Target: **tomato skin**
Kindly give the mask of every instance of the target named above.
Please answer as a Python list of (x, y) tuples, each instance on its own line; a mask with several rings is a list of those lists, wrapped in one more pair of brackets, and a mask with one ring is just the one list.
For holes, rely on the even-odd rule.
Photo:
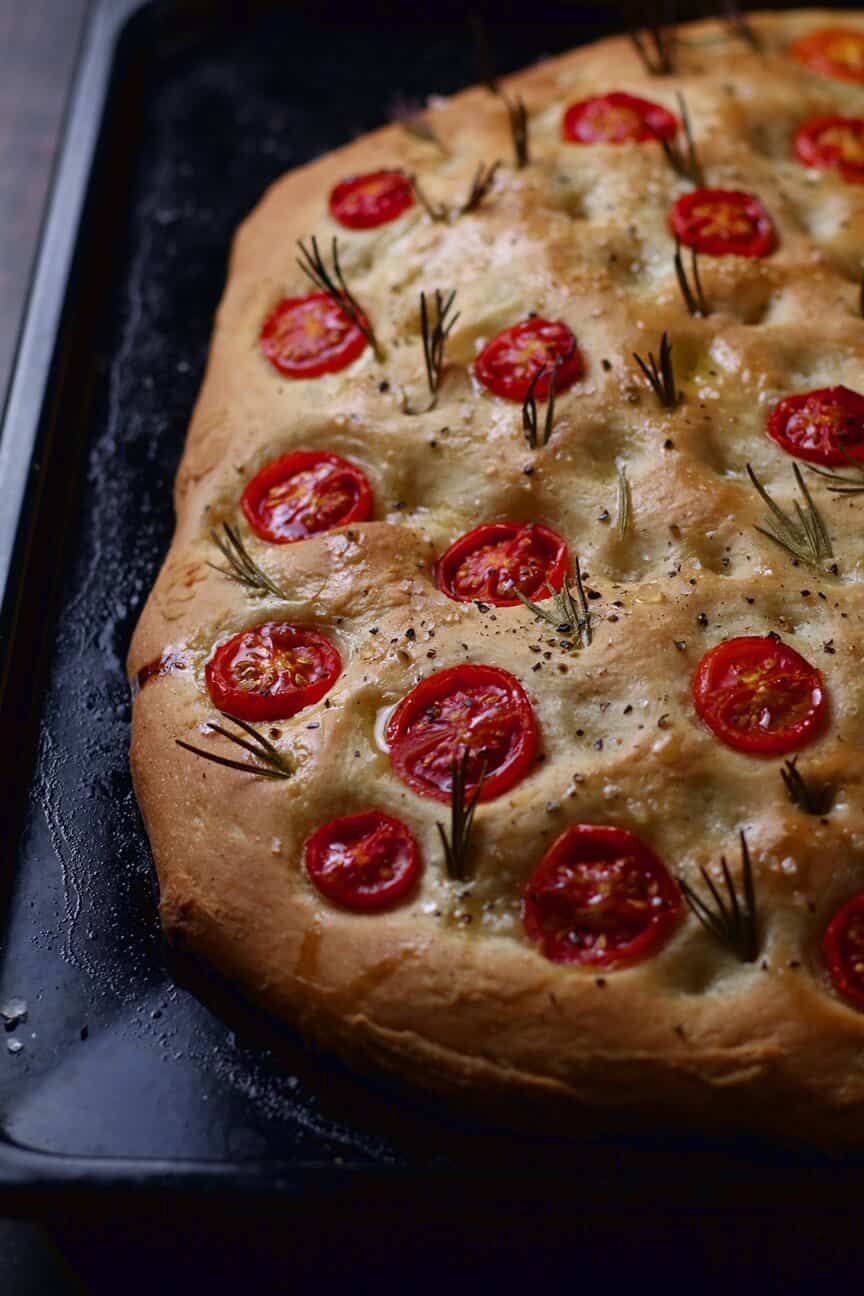
[(262, 324), (260, 343), (263, 355), (282, 374), (293, 379), (310, 378), (342, 370), (362, 353), (366, 345), (366, 337), (326, 292), (314, 292), (298, 297), (282, 299)]
[(536, 373), (546, 365), (547, 370), (535, 385), (534, 393), (538, 400), (547, 400), (551, 384), (551, 370), (556, 360), (561, 360), (556, 377), (556, 393), (564, 391), (584, 375), (584, 361), (573, 334), (565, 323), (533, 317), (520, 322), (504, 330), (486, 344), (475, 362), (475, 376), (493, 394), (515, 401), (523, 402)]
[(816, 117), (804, 123), (796, 133), (794, 141), (794, 152), (799, 161), (808, 167), (836, 169), (847, 182), (864, 183), (864, 118), (836, 116)]
[[(438, 589), (456, 601), (480, 601), (502, 607), (517, 606), (520, 600), (500, 592), (516, 585), (526, 597), (545, 597), (547, 581), (556, 591), (561, 589), (569, 567), (569, 556), (566, 542), (552, 530), (541, 525), (502, 522), (482, 525), (459, 537), (438, 560), (435, 573)], [(525, 575), (518, 582), (512, 575), (514, 566)]]
[(671, 209), (670, 224), (672, 231), (682, 244), (709, 255), (734, 255), (749, 258), (760, 258), (768, 255), (776, 248), (776, 235), (770, 216), (758, 198), (742, 191), (701, 188), (691, 191), (678, 198)]
[(241, 507), (251, 528), (261, 538), (273, 544), (292, 543), (352, 522), (365, 521), (372, 515), (373, 499), (369, 482), (360, 469), (341, 457), (329, 452), (297, 450), (270, 461), (248, 483), (241, 497)]
[(399, 777), (418, 794), (449, 803), (452, 789), (451, 763), (468, 751), (466, 794), (472, 795), (485, 759), (486, 773), (479, 800), (492, 800), (515, 785), (526, 774), (535, 753), (538, 739), (537, 723), (529, 700), (520, 682), (506, 670), (486, 665), (464, 664), (439, 671), (423, 680), (400, 701), (385, 727), (391, 765)]
[(837, 79), (864, 83), (864, 36), (861, 32), (842, 28), (828, 28), (814, 31), (801, 38), (790, 47), (790, 54), (814, 72)]
[(792, 648), (767, 636), (745, 636), (722, 641), (704, 655), (697, 668), (692, 685), (693, 700), (699, 716), (720, 740), (737, 751), (760, 755), (781, 755), (796, 749), (815, 738), (827, 712), (827, 697), (821, 673)]
[(678, 121), (671, 113), (656, 103), (622, 92), (613, 92), (603, 96), (594, 96), (569, 105), (562, 120), (562, 136), (565, 140), (582, 145), (601, 143), (617, 145), (622, 143), (674, 138), (678, 128)]
[(526, 932), (550, 961), (599, 967), (631, 964), (654, 952), (676, 926), (683, 902), (678, 886), (654, 852), (636, 836), (621, 827), (580, 823), (566, 828), (547, 851), (526, 886), (522, 903), (522, 918)]
[(854, 897), (838, 910), (828, 925), (823, 938), (823, 956), (833, 985), (842, 996), (856, 1007), (864, 1011), (864, 891)]
[(353, 229), (364, 229), (376, 227), (396, 219), (414, 203), (413, 185), (403, 172), (396, 170), (380, 170), (360, 175), (346, 177), (333, 188), (329, 197), (329, 209), (334, 219), (345, 227)]
[(827, 466), (844, 466), (850, 459), (864, 461), (864, 395), (842, 386), (791, 395), (781, 400), (771, 409), (767, 424), (768, 433), (786, 452), (799, 459)]
[[(341, 656), (331, 641), (317, 631), (281, 622), (266, 622), (235, 635), (217, 648), (205, 667), (206, 684), (213, 703), (223, 712), (251, 722), (286, 719), (322, 698), (332, 687), (341, 672)], [(297, 682), (298, 670), (304, 682)]]
[(354, 912), (377, 912), (394, 907), (414, 889), (421, 867), (419, 847), (411, 832), (403, 822), (376, 809), (336, 818), (318, 828), (307, 841), (305, 847), (305, 865), (308, 876), (319, 892), (336, 905)]

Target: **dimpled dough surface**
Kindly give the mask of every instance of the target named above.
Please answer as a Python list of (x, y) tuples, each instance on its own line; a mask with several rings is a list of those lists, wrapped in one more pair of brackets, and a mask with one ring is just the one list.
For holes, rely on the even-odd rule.
[[(864, 887), (864, 816), (862, 812), (864, 504), (808, 479), (833, 540), (837, 571), (806, 568), (753, 528), (766, 512), (745, 475), (747, 461), (784, 507), (795, 499), (792, 459), (764, 434), (768, 408), (787, 393), (841, 384), (864, 390), (864, 327), (858, 303), (864, 259), (864, 186), (801, 165), (792, 155), (793, 132), (809, 116), (864, 113), (864, 86), (811, 73), (786, 52), (800, 35), (831, 24), (864, 30), (858, 14), (805, 11), (752, 19), (765, 47), (759, 55), (717, 21), (680, 28), (673, 76), (649, 76), (625, 38), (577, 49), (503, 81), (528, 106), (531, 164), (516, 170), (503, 101), (479, 87), (431, 105), (427, 115), (448, 152), (391, 125), (279, 179), (240, 228), (176, 487), (177, 532), (130, 646), (130, 675), (174, 648), (182, 666), (150, 680), (135, 699), (131, 763), (161, 883), (161, 916), (167, 934), (232, 978), (251, 999), (357, 1063), (395, 1070), (424, 1086), (562, 1114), (571, 1130), (593, 1125), (587, 1107), (612, 1109), (614, 1119), (741, 1125), (843, 1141), (861, 1137), (864, 1102), (864, 1014), (835, 993), (822, 965), (820, 938), (833, 911)], [(739, 829), (747, 831), (761, 914), (761, 955), (745, 964), (683, 908), (672, 936), (641, 962), (607, 970), (550, 962), (527, 937), (519, 914), (523, 887), (550, 843), (571, 823), (619, 824), (643, 839), (674, 875), (699, 884), (699, 870), (726, 856), (737, 872)], [(473, 836), (474, 885), (447, 880), (436, 822), (448, 822), (448, 807), (414, 793), (394, 773), (381, 738), (381, 715), (433, 670), (468, 662), (503, 666), (525, 686), (539, 723), (541, 757), (510, 791), (478, 808)], [(825, 818), (803, 814), (784, 794), (778, 759), (741, 754), (722, 744), (694, 713), (690, 683), (701, 655), (725, 638), (774, 632), (822, 671), (831, 703), (828, 725), (800, 758), (809, 775), (836, 784), (835, 806)], [(766, 258), (700, 257), (709, 318), (688, 315), (674, 275), (669, 205), (688, 188), (654, 143), (578, 147), (561, 139), (561, 117), (569, 102), (620, 89), (677, 111), (676, 90), (684, 92), (707, 185), (758, 194), (777, 228), (778, 248)], [(296, 769), (290, 780), (256, 778), (193, 757), (175, 739), (242, 757), (205, 727), (214, 714), (203, 671), (215, 647), (248, 626), (279, 619), (322, 629), (340, 649), (344, 669), (326, 699), (275, 725), (262, 725)], [(592, 644), (572, 650), (524, 607), (483, 608), (449, 599), (434, 584), (435, 558), (480, 521), (541, 521), (565, 537), (591, 592)], [(386, 352), (380, 363), (369, 348), (343, 371), (298, 381), (281, 376), (260, 352), (260, 326), (279, 299), (311, 290), (296, 264), (296, 241), (315, 233), (324, 248), (338, 234), (343, 271)], [(414, 895), (384, 914), (348, 913), (321, 898), (303, 869), (303, 843), (320, 823), (373, 806), (406, 822), (419, 843), (424, 871)], [(241, 489), (267, 461), (298, 447), (334, 451), (363, 469), (375, 494), (374, 518), (284, 546), (259, 541), (238, 512)], [(552, 440), (534, 452), (525, 445), (519, 404), (488, 393), (472, 372), (481, 345), (531, 312), (570, 325), (585, 360), (585, 376), (558, 397)], [(388, 167), (418, 174), (435, 201), (460, 202), (479, 162), (504, 161), (481, 208), (450, 223), (433, 221), (419, 203), (378, 229), (345, 230), (329, 216), (328, 193), (342, 177)], [(458, 312), (436, 409), (406, 414), (400, 393), (425, 405), (418, 293), (456, 287)], [(214, 570), (210, 530), (235, 521), (252, 556), (288, 596), (251, 593)], [(656, 348), (668, 330), (682, 402), (662, 410), (631, 358)], [(622, 540), (615, 524), (618, 467), (631, 483), (632, 524)]]

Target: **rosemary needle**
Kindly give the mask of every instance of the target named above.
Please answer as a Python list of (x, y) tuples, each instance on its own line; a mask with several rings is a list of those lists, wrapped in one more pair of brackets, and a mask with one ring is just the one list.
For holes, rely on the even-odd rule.
[(445, 854), (445, 865), (449, 878), (460, 881), (466, 881), (469, 875), (468, 859), (471, 834), (475, 812), (485, 779), (486, 763), (482, 762), (478, 780), (470, 796), (466, 796), (467, 782), (467, 770), (470, 753), (466, 746), (459, 761), (454, 757), (451, 763), (451, 821), (449, 838), (442, 823), (436, 824)]

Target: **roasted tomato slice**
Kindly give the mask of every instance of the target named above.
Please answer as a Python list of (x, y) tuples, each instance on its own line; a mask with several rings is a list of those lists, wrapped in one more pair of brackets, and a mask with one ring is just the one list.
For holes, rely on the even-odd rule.
[(511, 788), (526, 774), (537, 747), (537, 725), (529, 699), (518, 680), (505, 670), (486, 665), (467, 664), (441, 670), (419, 683), (396, 707), (385, 728), (393, 769), (416, 793), (448, 802), (452, 789), (452, 764), (468, 755), (466, 771), (466, 792), (470, 797), (484, 768), (486, 773), (479, 799), (489, 801)]
[(827, 466), (841, 466), (848, 463), (849, 459), (864, 460), (864, 395), (842, 386), (788, 396), (779, 402), (771, 409), (767, 426), (769, 434), (783, 449), (797, 458)]
[(823, 941), (823, 953), (832, 982), (839, 993), (858, 1008), (864, 1009), (864, 893), (860, 893), (844, 905), (834, 916), (826, 929)]
[(673, 205), (670, 216), (671, 229), (682, 244), (709, 255), (734, 255), (751, 258), (765, 257), (776, 247), (776, 236), (771, 219), (758, 197), (739, 191), (702, 188), (683, 194)]
[(847, 181), (859, 183), (864, 182), (864, 118), (836, 116), (818, 117), (804, 123), (796, 133), (794, 147), (797, 158), (808, 167), (836, 169)]
[(308, 875), (315, 886), (327, 899), (340, 906), (358, 912), (378, 911), (393, 907), (413, 889), (420, 871), (420, 855), (416, 841), (404, 822), (376, 810), (334, 819), (318, 828), (307, 841), (305, 849), (305, 864)]
[(814, 30), (791, 46), (791, 54), (812, 71), (838, 79), (864, 83), (864, 35), (859, 31), (840, 28)]
[(331, 190), (329, 201), (330, 212), (336, 221), (349, 228), (356, 229), (371, 228), (397, 219), (414, 201), (412, 184), (405, 174), (397, 170), (381, 170), (344, 179)]
[(450, 598), (462, 601), (480, 600), (499, 606), (514, 606), (520, 602), (513, 592), (517, 588), (525, 597), (546, 596), (546, 584), (560, 591), (568, 569), (569, 557), (566, 542), (552, 530), (537, 524), (495, 523), (481, 525), (457, 539), (437, 562), (436, 571), (437, 586)]
[(577, 824), (565, 829), (546, 853), (525, 888), (521, 914), (527, 934), (540, 945), (543, 954), (552, 961), (600, 966), (633, 962), (655, 951), (675, 925), (681, 908), (681, 891), (662, 863), (645, 843), (625, 829), (607, 825)]
[(368, 519), (372, 511), (372, 493), (367, 479), (360, 469), (336, 455), (328, 452), (296, 450), (266, 464), (247, 485), (241, 498), (242, 509), (252, 529), (264, 540), (279, 544), (291, 542), (350, 523)]
[(311, 629), (280, 622), (266, 622), (240, 633), (219, 646), (206, 665), (206, 682), (211, 699), (220, 710), (248, 721), (285, 719), (322, 698), (336, 682), (341, 670), (341, 658), (335, 646), (323, 635)]
[(559, 361), (556, 379), (556, 392), (562, 392), (583, 376), (584, 364), (574, 336), (568, 326), (560, 321), (549, 321), (534, 316), (501, 332), (484, 347), (475, 363), (475, 373), (479, 381), (494, 394), (515, 401), (523, 401), (534, 378), (540, 369), (547, 369), (533, 389), (537, 399), (547, 399), (550, 390), (552, 367)]
[(827, 710), (827, 699), (821, 673), (792, 648), (770, 637), (746, 636), (725, 640), (707, 652), (700, 661), (693, 680), (693, 698), (698, 715), (722, 742), (739, 751), (756, 754), (777, 755), (796, 749), (814, 738)]
[(563, 139), (580, 144), (606, 143), (611, 144), (673, 138), (678, 130), (678, 120), (664, 108), (650, 101), (621, 92), (614, 92), (606, 95), (588, 98), (569, 105), (563, 118), (562, 133)]
[(325, 292), (316, 292), (299, 297), (283, 299), (269, 315), (262, 326), (260, 341), (263, 354), (280, 373), (292, 378), (309, 378), (343, 369), (361, 354), (367, 343), (362, 331)]

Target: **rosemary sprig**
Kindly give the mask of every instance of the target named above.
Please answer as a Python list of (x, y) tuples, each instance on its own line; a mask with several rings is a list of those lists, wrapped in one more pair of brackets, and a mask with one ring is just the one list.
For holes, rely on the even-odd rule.
[(855, 495), (864, 493), (864, 464), (855, 460), (840, 448), (847, 461), (851, 475), (846, 476), (839, 472), (809, 464), (807, 466), (810, 471), (833, 484), (825, 488), (831, 493), (846, 495)]
[(663, 136), (655, 135), (663, 150), (665, 157), (674, 171), (695, 186), (702, 186), (704, 182), (704, 173), (696, 150), (689, 113), (682, 93), (679, 90), (676, 94), (685, 140), (685, 150), (680, 149), (675, 140), (671, 140)]
[(501, 94), (503, 100), (507, 108), (514, 151), (514, 158), (517, 169), (523, 168), (529, 164), (530, 160), (529, 150), (527, 110), (523, 99), (519, 96), (512, 100)]
[(451, 822), (449, 839), (444, 827), (440, 822), (436, 824), (444, 850), (447, 875), (453, 880), (464, 881), (469, 878), (469, 847), (474, 815), (485, 778), (486, 766), (485, 760), (481, 765), (479, 778), (470, 797), (466, 798), (467, 772), (470, 751), (464, 747), (460, 762), (454, 757), (451, 763), (452, 788), (451, 793)]
[(501, 164), (499, 159), (487, 167), (482, 162), (478, 164), (467, 198), (456, 210), (456, 215), (468, 214), (478, 208), (492, 187), (497, 171)]
[(301, 255), (297, 260), (298, 266), (317, 288), (327, 294), (335, 304), (339, 306), (360, 331), (372, 348), (377, 359), (383, 361), (383, 352), (368, 319), (347, 287), (339, 262), (338, 239), (334, 236), (332, 240), (332, 271), (328, 270), (318, 247), (317, 240), (314, 234), (311, 238), (311, 252), (300, 239), (298, 245)]
[(489, 166), (479, 163), (466, 198), (463, 202), (452, 208), (448, 208), (444, 203), (434, 202), (428, 195), (415, 174), (410, 176), (415, 195), (433, 221), (451, 223), (460, 216), (468, 214), (477, 209), (490, 191), (501, 163), (497, 160)]
[(427, 306), (425, 293), (421, 291), (420, 298), (421, 328), (425, 366), (431, 399), (430, 410), (435, 405), (443, 371), (445, 347), (447, 339), (459, 317), (459, 312), (450, 315), (456, 295), (455, 289), (444, 295), (436, 288), (434, 297), (436, 318), (433, 322)]
[(293, 772), (285, 758), (271, 742), (246, 721), (222, 711), (223, 719), (230, 721), (251, 738), (251, 742), (212, 721), (208, 722), (208, 728), (251, 754), (260, 764), (229, 759), (195, 746), (179, 739), (174, 739), (178, 746), (204, 759), (228, 768), (265, 777), (285, 779), (290, 778)]
[(695, 249), (691, 247), (691, 271), (693, 282), (691, 286), (685, 271), (682, 258), (680, 241), (676, 238), (676, 245), (674, 259), (675, 272), (681, 292), (690, 315), (705, 318), (711, 313), (703, 291), (698, 266), (698, 256)]
[(630, 488), (625, 469), (618, 465), (617, 472), (618, 481), (617, 494), (617, 534), (620, 541), (624, 540), (631, 524), (632, 506)]
[(557, 372), (566, 357), (557, 357), (551, 368), (550, 381), (545, 417), (541, 431), (535, 391), (536, 387), (541, 378), (549, 368), (548, 364), (541, 366), (532, 379), (522, 405), (522, 419), (523, 431), (529, 448), (535, 450), (548, 444), (553, 430)]
[(745, 14), (739, 7), (735, 0), (723, 0), (727, 23), (734, 34), (746, 42), (757, 53), (763, 53), (763, 45), (758, 33), (754, 30)]
[(665, 330), (661, 337), (658, 359), (654, 356), (653, 352), (649, 351), (647, 364), (639, 354), (633, 353), (634, 358), (652, 389), (661, 407), (669, 410), (674, 409), (679, 399), (672, 360), (672, 345)]
[(755, 525), (755, 529), (791, 554), (794, 559), (817, 567), (824, 560), (833, 557), (832, 544), (823, 520), (812, 499), (798, 465), (793, 463), (793, 472), (806, 507), (795, 501), (795, 516), (785, 513), (771, 497), (748, 462), (746, 468), (751, 482), (770, 510), (770, 514), (764, 520), (764, 526)]
[(228, 565), (224, 567), (208, 562), (208, 566), (232, 580), (254, 591), (271, 594), (283, 600), (287, 597), (285, 593), (251, 557), (237, 529), (227, 522), (223, 522), (223, 535), (212, 529), (210, 533), (211, 539), (221, 552)]
[(679, 886), (690, 909), (701, 924), (721, 942), (728, 945), (742, 962), (754, 962), (758, 956), (760, 944), (758, 920), (752, 866), (744, 832), (739, 833), (742, 859), (741, 879), (743, 895), (739, 895), (725, 858), (721, 858), (721, 867), (726, 894), (726, 898), (703, 865), (699, 870), (710, 893), (710, 900), (700, 896), (683, 877), (679, 877)]
[(391, 119), (409, 134), (420, 140), (434, 145), (444, 156), (448, 156), (449, 151), (425, 115), (421, 106), (417, 101), (398, 99), (393, 102), (391, 110)]
[(655, 21), (641, 30), (635, 29), (629, 33), (629, 38), (649, 75), (668, 75), (673, 72), (672, 45), (673, 38), (667, 28)]
[(527, 597), (514, 584), (514, 592), (522, 604), (537, 617), (553, 626), (559, 635), (576, 638), (578, 648), (590, 645), (593, 637), (590, 612), (581, 575), (580, 563), (578, 555), (575, 559), (575, 577), (579, 608), (575, 604), (569, 577), (565, 579), (560, 591), (556, 591), (547, 583), (546, 588), (553, 601), (554, 611), (549, 611)]
[(808, 783), (797, 767), (798, 755), (783, 763), (780, 773), (790, 801), (805, 813), (817, 816), (827, 815), (832, 807), (835, 795), (835, 789), (829, 782), (820, 785)]

